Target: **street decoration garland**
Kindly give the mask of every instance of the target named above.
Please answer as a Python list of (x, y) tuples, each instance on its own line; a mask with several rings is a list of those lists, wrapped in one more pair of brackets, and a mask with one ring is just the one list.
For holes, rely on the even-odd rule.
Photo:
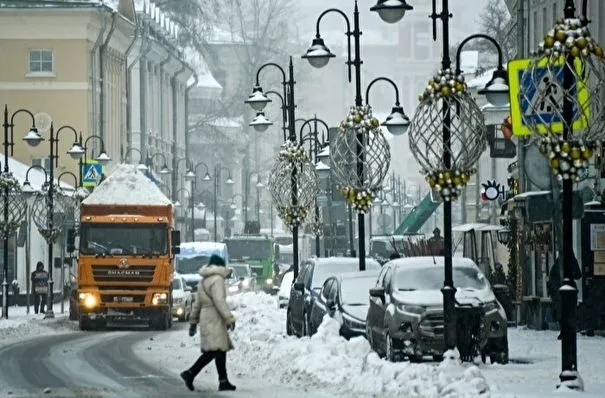
[[(368, 105), (363, 106), (352, 106), (346, 118), (339, 124), (339, 133), (343, 139), (348, 135), (356, 135), (360, 134), (368, 137), (361, 138), (369, 143), (365, 146), (366, 151), (375, 150), (382, 151), (382, 146), (387, 146), (386, 151), (386, 155), (384, 161), (387, 169), (390, 162), (390, 151), (385, 141), (384, 145), (377, 137), (381, 136), (379, 120), (373, 115), (371, 107)], [(366, 213), (370, 210), (374, 196), (384, 177), (381, 178), (382, 168), (374, 166), (374, 171), (378, 178), (374, 181), (369, 182), (370, 187), (357, 187), (352, 184), (341, 184), (338, 191), (344, 196), (347, 203), (355, 210), (362, 213)], [(355, 152), (356, 148), (348, 148), (350, 152), (351, 158), (357, 159), (359, 156), (352, 156)], [(368, 156), (375, 158), (376, 154), (372, 153), (363, 157), (367, 160)], [(369, 172), (368, 168), (364, 165), (364, 171)], [(354, 175), (352, 179), (356, 180), (358, 176)], [(373, 148), (367, 148), (369, 144)], [(357, 174), (355, 171), (350, 174)], [(373, 141), (369, 138), (374, 137)], [(344, 166), (350, 168), (350, 165)]]
[(559, 20), (556, 22), (554, 28), (549, 31), (545, 36), (543, 41), (538, 46), (537, 55), (545, 55), (557, 58), (562, 55), (571, 55), (574, 57), (578, 57), (582, 56), (587, 57), (592, 54), (600, 58), (604, 58), (604, 53), (603, 49), (593, 38), (585, 22), (578, 18), (568, 18), (570, 19)]
[(0, 192), (8, 191), (8, 218), (6, 221), (0, 216), (0, 238), (5, 239), (14, 233), (19, 229), (21, 222), (25, 216), (26, 210), (26, 204), (22, 197), (20, 196), (22, 192), (20, 183), (13, 175), (11, 172), (2, 172), (0, 175)]
[(548, 157), (553, 174), (559, 176), (564, 180), (570, 179), (577, 182), (583, 174), (588, 170), (589, 164), (589, 160), (592, 156), (593, 152), (598, 144), (594, 142), (584, 142), (580, 140), (564, 140), (559, 137), (546, 136), (542, 140), (539, 147), (540, 152)]
[(420, 102), (426, 101), (431, 102), (439, 100), (441, 97), (460, 96), (467, 91), (467, 85), (463, 76), (454, 74), (450, 68), (444, 70), (440, 69), (434, 77), (429, 81), (427, 86), (424, 91), (419, 97)]
[(21, 186), (19, 182), (13, 175), (11, 172), (2, 172), (0, 175), (0, 189), (5, 190), (3, 189), (8, 189), (9, 191), (16, 192), (21, 192)]
[(371, 189), (358, 190), (349, 186), (345, 186), (340, 188), (340, 193), (345, 197), (346, 203), (352, 207), (355, 210), (359, 212), (365, 213), (369, 212), (370, 209), (373, 202), (373, 199), (377, 190)]
[(304, 162), (309, 161), (308, 155), (304, 149), (295, 141), (287, 140), (283, 145), (283, 146), (278, 153), (278, 159), (282, 161), (288, 161), (292, 163), (297, 162)]
[(444, 201), (449, 202), (447, 201), (457, 200), (462, 193), (463, 189), (470, 179), (476, 172), (475, 167), (467, 170), (447, 170), (428, 172), (425, 171), (427, 181), (432, 189), (437, 190)]
[(309, 206), (279, 206), (277, 209), (279, 215), (282, 220), (288, 227), (291, 231), (295, 227), (301, 226), (304, 222), (310, 210)]
[(324, 224), (319, 219), (315, 219), (312, 223), (309, 224), (310, 233), (315, 236), (321, 237), (323, 235), (324, 229)]

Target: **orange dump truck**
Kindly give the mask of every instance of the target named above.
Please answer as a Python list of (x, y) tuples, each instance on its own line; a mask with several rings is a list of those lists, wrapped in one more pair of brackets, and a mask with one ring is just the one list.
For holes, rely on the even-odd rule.
[[(135, 204), (137, 198), (127, 192), (122, 196), (115, 194), (115, 198), (106, 196), (119, 187), (113, 187), (109, 177), (93, 193), (81, 204), (80, 217), (77, 284), (77, 293), (80, 329), (89, 330), (115, 323), (145, 324), (155, 329), (164, 330), (171, 327), (171, 292), (174, 255), (179, 253), (180, 234), (172, 228), (174, 221), (172, 203), (160, 193), (153, 191), (156, 187), (142, 189), (141, 193), (146, 195), (141, 204)], [(143, 175), (137, 177), (139, 183), (148, 183), (147, 178)], [(148, 191), (158, 196), (158, 201), (148, 200), (150, 195)], [(95, 194), (101, 194), (100, 200), (95, 200)]]

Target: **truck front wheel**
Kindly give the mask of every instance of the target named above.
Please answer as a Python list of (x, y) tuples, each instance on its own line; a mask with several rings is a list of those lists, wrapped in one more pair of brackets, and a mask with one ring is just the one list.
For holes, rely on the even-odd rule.
[(171, 324), (171, 315), (169, 310), (167, 311), (163, 311), (151, 319), (150, 324), (151, 328), (157, 330), (166, 330), (170, 328)]
[(80, 317), (79, 320), (79, 329), (82, 331), (91, 331), (96, 329), (96, 325), (95, 321), (88, 319), (84, 317)]

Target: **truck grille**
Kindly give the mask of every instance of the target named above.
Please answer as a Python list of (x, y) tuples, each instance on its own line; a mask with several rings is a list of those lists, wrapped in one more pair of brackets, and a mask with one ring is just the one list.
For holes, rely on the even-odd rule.
[(107, 265), (93, 265), (92, 268), (94, 281), (99, 282), (151, 282), (154, 276), (155, 266), (151, 265), (139, 266), (132, 266), (126, 269), (121, 269), (117, 266)]

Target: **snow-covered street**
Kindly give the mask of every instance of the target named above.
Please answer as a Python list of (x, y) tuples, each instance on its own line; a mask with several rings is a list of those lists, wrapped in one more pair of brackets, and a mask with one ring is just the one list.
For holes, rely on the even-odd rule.
[[(259, 385), (289, 385), (301, 390), (324, 391), (359, 397), (466, 397), (489, 396), (497, 398), (528, 397), (576, 397), (578, 393), (571, 391), (556, 391), (560, 362), (559, 356), (560, 344), (554, 332), (540, 332), (516, 328), (509, 328), (511, 363), (507, 365), (478, 365), (428, 362), (420, 364), (386, 362), (370, 351), (369, 346), (363, 338), (346, 341), (338, 336), (338, 324), (325, 321), (319, 333), (311, 338), (296, 339), (285, 335), (285, 310), (277, 309), (274, 298), (260, 293), (246, 293), (230, 297), (230, 302), (235, 311), (237, 327), (232, 336), (236, 347), (228, 356), (228, 369), (236, 384), (239, 379), (256, 380)], [(199, 354), (199, 336), (190, 337), (184, 331), (171, 331), (134, 345), (134, 352), (150, 364), (168, 373), (177, 374), (189, 366)], [(603, 372), (598, 365), (605, 354), (605, 339), (597, 337), (590, 338), (579, 336), (579, 361), (580, 371), (586, 385), (586, 391), (581, 397), (604, 397), (605, 386), (599, 380)], [(214, 366), (208, 366), (195, 382), (203, 385), (216, 382)]]

